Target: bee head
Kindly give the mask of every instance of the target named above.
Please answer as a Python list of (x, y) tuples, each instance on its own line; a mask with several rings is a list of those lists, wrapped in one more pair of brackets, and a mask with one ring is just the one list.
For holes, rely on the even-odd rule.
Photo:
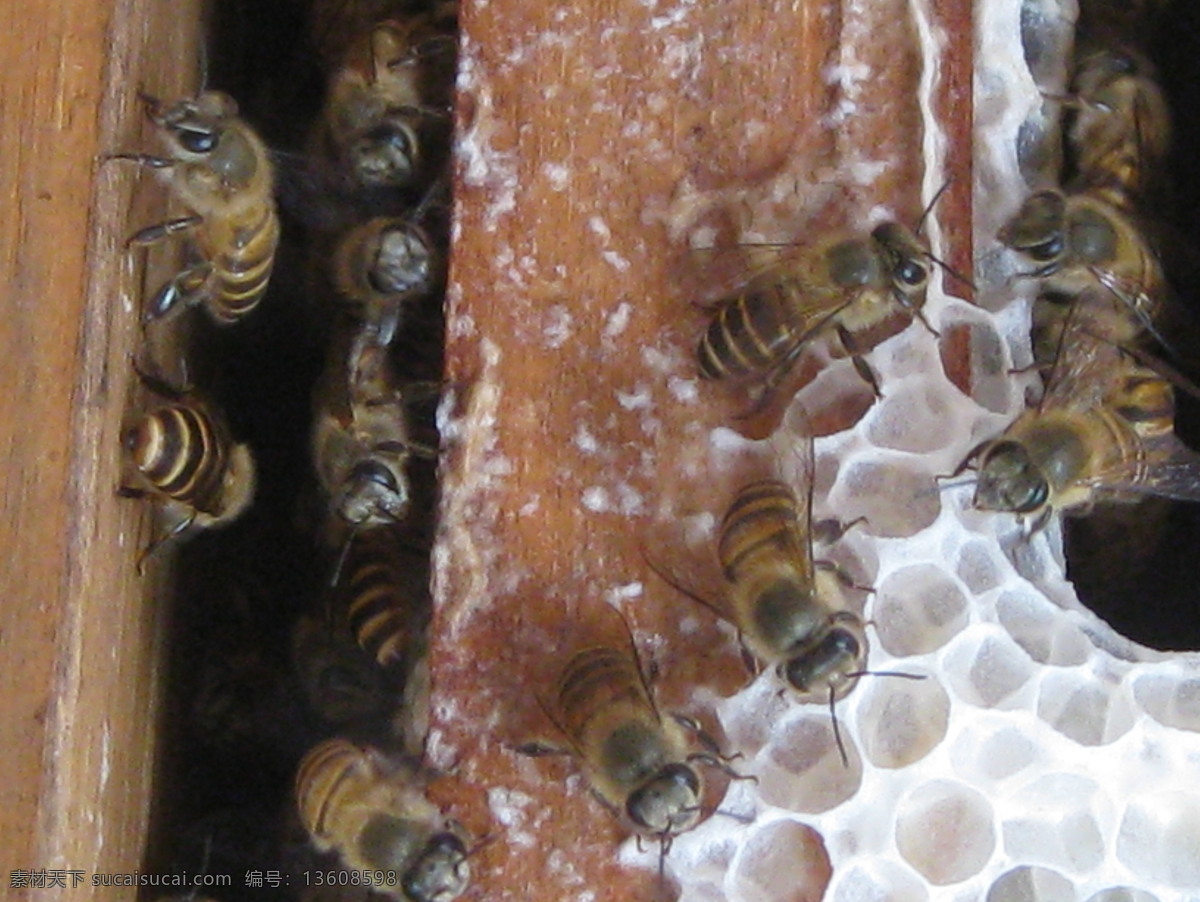
[(413, 125), (401, 111), (387, 116), (377, 124), (363, 132), (349, 147), (350, 166), (358, 181), (369, 187), (397, 187), (406, 185), (415, 177), (419, 162), (419, 138)]
[(414, 902), (447, 902), (459, 896), (464, 890), (469, 879), (469, 869), (466, 863), (467, 851), (461, 839), (451, 831), (441, 831), (432, 836), (416, 859), (403, 874), (401, 885), (406, 897)]
[(347, 476), (338, 508), (340, 514), (348, 523), (361, 525), (373, 520), (395, 521), (400, 519), (407, 508), (409, 499), (407, 482), (401, 473), (388, 462), (377, 458), (369, 458), (356, 464)]
[(374, 261), (368, 270), (368, 281), (373, 289), (383, 294), (398, 294), (419, 288), (430, 281), (432, 265), (432, 250), (427, 237), (420, 228), (399, 220), (385, 228), (378, 236), (378, 246)]
[(626, 804), (626, 815), (639, 830), (665, 838), (669, 838), (691, 827), (699, 818), (700, 784), (699, 777), (691, 767), (682, 763), (672, 763), (663, 767), (649, 780), (628, 796)]
[(929, 254), (907, 228), (893, 221), (887, 221), (875, 227), (872, 233), (872, 239), (888, 263), (888, 272), (894, 295), (901, 305), (907, 307), (918, 307), (922, 305), (930, 274)]
[(997, 442), (985, 452), (979, 470), (973, 504), (977, 509), (1003, 511), (1025, 514), (1036, 510), (1047, 504), (1050, 488), (1046, 476), (1034, 462), (1023, 444), (1010, 440)]
[[(1061, 262), (1066, 248), (1066, 198), (1060, 191), (1049, 189), (1033, 193), (1022, 205), (1015, 215), (999, 232), (999, 240), (1010, 248), (1026, 255), (1039, 264), (1046, 264), (1056, 269)], [(1046, 269), (1038, 274), (1048, 274), (1053, 269)]]
[(864, 625), (858, 616), (848, 611), (839, 611), (830, 617), (825, 628), (812, 639), (793, 651), (789, 658), (780, 664), (780, 675), (790, 689), (807, 697), (819, 691), (832, 692), (833, 698), (839, 698), (849, 692), (865, 665), (867, 646)]

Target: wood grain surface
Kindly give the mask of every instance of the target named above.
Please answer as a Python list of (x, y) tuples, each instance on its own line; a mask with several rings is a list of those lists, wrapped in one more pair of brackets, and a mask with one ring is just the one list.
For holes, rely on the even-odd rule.
[[(7, 563), (0, 578), (0, 747), (0, 861), (6, 893), (12, 870), (61, 869), (84, 873), (133, 873), (141, 861), (148, 813), (158, 694), (162, 623), (155, 605), (158, 585), (137, 580), (133, 562), (149, 528), (142, 506), (117, 498), (119, 445), (143, 273), (139, 261), (122, 250), (130, 217), (161, 215), (161, 191), (141, 192), (160, 208), (132, 205), (133, 191), (146, 180), (127, 168), (100, 163), (99, 155), (145, 141), (137, 86), (171, 94), (194, 87), (199, 5), (186, 0), (168, 5), (144, 2), (9, 5), (0, 17), (5, 55), (14, 62), (0, 92), (5, 134), (0, 176), (9, 207), (0, 229), (7, 292), (0, 336), (5, 361), (0, 392), (6, 487), (0, 502)], [(132, 898), (130, 890), (73, 889), (69, 888), (10, 892), (22, 898)]]
[[(463, 10), (464, 43), (459, 105), (458, 215), (450, 300), (443, 499), (432, 659), (434, 690), (430, 761), (447, 774), (434, 790), (478, 836), (490, 836), (474, 863), (480, 899), (573, 898), (585, 889), (604, 901), (652, 897), (658, 888), (653, 870), (622, 870), (615, 849), (625, 836), (615, 816), (587, 792), (570, 758), (529, 760), (512, 746), (557, 736), (541, 707), (571, 651), (586, 643), (626, 641), (611, 605), (620, 605), (644, 655), (653, 650), (659, 706), (705, 717), (704, 699), (728, 695), (748, 680), (735, 646), (710, 615), (653, 576), (647, 565), (650, 525), (690, 454), (714, 427), (736, 422), (747, 401), (695, 378), (694, 349), (722, 274), (704, 270), (691, 244), (734, 243), (747, 233), (765, 241), (800, 241), (827, 228), (862, 229), (885, 213), (915, 226), (930, 185), (950, 179), (938, 213), (955, 268), (970, 272), (970, 8), (966, 3), (913, 4), (900, 0), (862, 4), (764, 3), (672, 4), (597, 0), (565, 7), (467, 3)], [(871, 400), (844, 360), (832, 366), (841, 389), (823, 395), (829, 430), (852, 423)], [(943, 130), (933, 153), (917, 98), (924, 92)], [(932, 30), (941, 49), (931, 71), (923, 67), (918, 28)]]
[[(728, 695), (747, 679), (735, 647), (714, 620), (656, 581), (646, 566), (644, 532), (680, 450), (744, 410), (744, 400), (696, 383), (692, 354), (721, 273), (707, 271), (689, 246), (751, 234), (778, 241), (829, 228), (861, 228), (882, 210), (915, 224), (930, 180), (952, 179), (938, 219), (958, 226), (947, 242), (954, 267), (969, 271), (971, 7), (966, 1), (842, 3), (731, 0), (712, 4), (592, 0), (567, 5), (467, 0), (462, 9), (463, 43), (449, 334), (442, 516), (437, 561), (430, 762), (444, 774), (434, 793), (482, 842), (472, 859), (477, 899), (563, 899), (590, 889), (599, 901), (648, 897), (656, 888), (654, 872), (619, 868), (614, 850), (624, 836), (615, 818), (585, 791), (570, 760), (522, 758), (510, 746), (554, 735), (537, 703), (573, 644), (622, 637), (609, 605), (620, 602), (643, 652), (654, 651), (660, 705), (703, 715), (705, 694)], [(33, 9), (10, 4), (0, 16), (0, 41), (14, 65), (0, 90), (0, 112), (6, 127), (0, 174), (10, 204), (0, 232), (8, 295), (0, 335), (5, 361), (0, 402), (6, 476), (0, 521), (9, 560), (0, 579), (0, 880), (18, 868), (130, 874), (140, 864), (150, 804), (162, 656), (161, 570), (141, 581), (133, 565), (152, 528), (143, 507), (118, 498), (120, 424), (126, 408), (142, 289), (170, 270), (170, 258), (126, 254), (125, 235), (163, 215), (163, 194), (143, 172), (98, 160), (107, 151), (152, 149), (136, 90), (171, 96), (196, 88), (200, 13), (195, 1), (72, 2)], [(944, 125), (943, 171), (928, 172), (923, 115), (913, 101), (925, 78), (933, 83), (933, 113)], [(942, 47), (936, 72), (923, 69), (912, 9)], [(31, 893), (21, 898), (132, 898), (132, 891), (82, 888)]]

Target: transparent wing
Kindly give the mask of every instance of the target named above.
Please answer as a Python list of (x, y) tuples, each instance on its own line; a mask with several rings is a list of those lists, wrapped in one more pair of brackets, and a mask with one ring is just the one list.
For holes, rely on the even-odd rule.
[(1155, 495), (1183, 501), (1200, 501), (1200, 454), (1187, 447), (1172, 433), (1145, 443), (1143, 456), (1120, 462), (1102, 472), (1093, 475), (1087, 482), (1102, 496), (1123, 497), (1145, 495)]

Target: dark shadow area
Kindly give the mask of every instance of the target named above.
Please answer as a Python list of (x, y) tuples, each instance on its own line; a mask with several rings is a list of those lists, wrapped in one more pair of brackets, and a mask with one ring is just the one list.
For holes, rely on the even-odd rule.
[[(1099, 506), (1086, 517), (1066, 520), (1067, 573), (1077, 587), (1081, 600), (1125, 637), (1160, 650), (1200, 649), (1200, 504), (1151, 498), (1135, 506)], [(1144, 46), (1159, 72), (1173, 115), (1174, 136), (1169, 169), (1171, 192), (1165, 208), (1147, 212), (1164, 222), (1170, 280), (1187, 319), (1200, 324), (1200, 168), (1195, 161), (1200, 144), (1200, 4), (1176, 0), (1146, 33)], [(1200, 400), (1176, 389), (1176, 433), (1190, 448), (1200, 450)], [(1195, 380), (1200, 373), (1200, 348), (1176, 339), (1180, 362)], [(1125, 0), (1108, 0), (1114, 16), (1130, 16), (1139, 5)], [(1191, 476), (1200, 485), (1200, 468)], [(1103, 0), (1092, 5), (1105, 8)]]

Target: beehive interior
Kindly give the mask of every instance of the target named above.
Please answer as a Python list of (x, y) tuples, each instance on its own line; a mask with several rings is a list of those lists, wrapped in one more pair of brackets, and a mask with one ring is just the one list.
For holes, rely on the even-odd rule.
[[(565, 617), (582, 633), (610, 628), (596, 606), (621, 605), (643, 650), (661, 651), (660, 704), (699, 714), (759, 782), (733, 785), (719, 816), (677, 842), (665, 867), (683, 899), (811, 899), (798, 871), (822, 888), (834, 861), (832, 898), (924, 898), (929, 885), (953, 884), (988, 899), (1075, 898), (1143, 878), (1173, 889), (1197, 878), (1184, 866), (1195, 815), (1158, 795), (1125, 801), (1195, 759), (1197, 719), (1185, 700), (1191, 665), (1110, 662), (1086, 617), (1059, 618), (1030, 583), (1058, 584), (1050, 545), (1025, 554), (1003, 528), (952, 510), (931, 481), (1017, 408), (1006, 370), (1020, 317), (971, 309), (947, 279), (929, 307), (940, 338), (916, 327), (870, 356), (885, 382), (885, 402), (874, 408), (847, 364), (805, 388), (830, 436), (817, 445), (817, 510), (870, 524), (833, 553), (872, 588), (873, 667), (918, 670), (930, 679), (866, 684), (837, 714), (850, 740), (851, 767), (839, 763), (825, 707), (787, 708), (766, 676), (749, 685), (729, 632), (655, 582), (640, 549), (667, 470), (706, 458), (710, 433), (738, 412), (738, 400), (708, 408), (689, 355), (704, 317), (686, 305), (705, 288), (687, 246), (712, 235), (783, 240), (798, 230), (876, 221), (881, 210), (911, 223), (945, 180), (952, 185), (929, 226), (937, 251), (962, 272), (992, 234), (967, 235), (972, 179), (961, 113), (970, 81), (969, 23), (942, 3), (841, 5), (841, 14), (783, 3), (703, 10), (682, 4), (518, 8), (465, 4), (456, 247), (446, 407), (448, 492), (438, 560), (433, 765), (447, 774), (434, 793), (485, 842), (477, 852), (478, 898), (626, 898), (657, 892), (657, 850), (616, 849), (623, 835), (566, 762), (516, 757), (511, 745), (546, 732), (528, 687), (553, 678), (555, 631)], [(170, 678), (145, 869), (232, 872), (236, 885), (220, 898), (294, 898), (298, 889), (240, 887), (243, 871), (291, 865), (277, 843), (295, 760), (320, 727), (284, 702), (256, 745), (218, 754), (197, 745), (188, 713), (205, 660), (247, 639), (285, 664), (291, 621), (324, 577), (297, 523), (296, 485), (309, 479), (307, 420), (323, 350), (310, 325), (302, 243), (284, 245), (266, 317), (229, 332), (198, 321), (189, 342), (190, 378), (214, 392), (262, 457), (261, 505), (243, 523), (183, 547), (171, 569)], [(323, 88), (308, 50), (303, 4), (220, 1), (212, 6), (207, 86), (229, 91), (277, 149), (297, 156)], [(1200, 624), (1185, 553), (1179, 566), (1156, 557), (1120, 585), (1077, 568), (1081, 597), (1124, 635), (1157, 648), (1198, 648)], [(1185, 151), (1200, 141), (1188, 109), (1195, 56), (1182, 40), (1163, 40), (1161, 62), (1177, 113), (1181, 228), (1199, 234), (1200, 185)], [(1141, 740), (1159, 761), (1130, 770), (1119, 801), (1106, 793), (1102, 751)], [(213, 599), (238, 572), (269, 588), (242, 625)], [(1009, 28), (1036, 6), (1051, 24), (1059, 5), (996, 0), (984, 6)], [(805, 173), (828, 153), (862, 179), (830, 189)], [(1192, 546), (1200, 514), (1182, 505), (1171, 510), (1171, 550)], [(862, 35), (884, 20), (907, 23), (887, 48)], [(923, 841), (928, 830), (954, 828), (958, 844), (947, 854)], [(1200, 13), (1177, 3), (1181, 34), (1199, 35)], [(800, 131), (777, 127), (780, 107), (798, 122), (840, 126)], [(1016, 29), (985, 51), (1019, 56)], [(873, 94), (923, 98), (900, 114)], [(950, 446), (930, 438), (948, 419), (959, 435)], [(1057, 810), (1038, 810), (1041, 796), (1077, 799)], [(721, 649), (715, 663), (685, 651), (704, 644)], [(1192, 434), (1195, 414), (1183, 405), (1180, 429)], [(795, 25), (804, 51), (774, 45), (789, 41)]]

